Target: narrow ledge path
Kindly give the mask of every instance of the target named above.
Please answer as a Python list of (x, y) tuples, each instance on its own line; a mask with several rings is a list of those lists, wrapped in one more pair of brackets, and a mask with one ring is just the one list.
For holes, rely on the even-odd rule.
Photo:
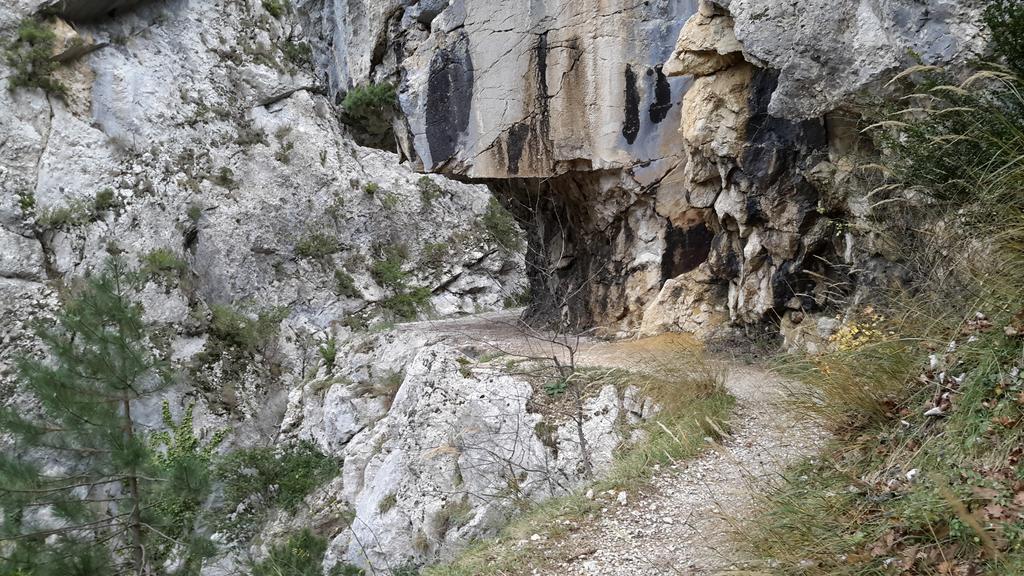
[[(521, 574), (580, 576), (644, 576), (720, 574), (739, 569), (746, 562), (731, 536), (754, 511), (757, 496), (789, 466), (818, 453), (829, 436), (818, 424), (795, 412), (783, 401), (789, 383), (766, 369), (730, 361), (721, 361), (726, 371), (725, 385), (736, 400), (728, 437), (693, 460), (658, 469), (648, 487), (629, 496), (624, 504), (613, 494), (597, 494), (606, 506), (591, 522), (581, 522), (566, 535), (551, 540), (550, 545), (560, 548), (558, 557), (572, 559), (544, 568), (524, 566)], [(559, 347), (528, 335), (516, 326), (514, 311), (439, 322), (420, 322), (402, 325), (398, 329), (424, 332), (459, 346), (533, 356), (551, 356)], [(586, 338), (579, 340), (577, 360), (581, 366), (637, 369), (668, 354), (678, 354), (686, 335), (672, 334), (636, 340), (604, 341)]]

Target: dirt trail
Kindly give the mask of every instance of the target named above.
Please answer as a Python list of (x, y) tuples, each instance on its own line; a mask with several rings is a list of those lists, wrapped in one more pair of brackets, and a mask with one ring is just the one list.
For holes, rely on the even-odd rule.
[[(552, 546), (565, 547), (565, 555), (574, 559), (547, 571), (524, 569), (523, 574), (627, 576), (650, 576), (672, 574), (713, 574), (733, 569), (743, 560), (729, 538), (737, 521), (749, 516), (755, 495), (787, 466), (818, 451), (827, 435), (817, 426), (791, 411), (781, 403), (785, 381), (763, 369), (726, 362), (726, 386), (737, 400), (730, 435), (721, 444), (693, 460), (659, 470), (648, 488), (621, 503), (615, 495), (601, 493), (595, 497), (607, 500), (606, 508), (595, 520), (552, 542)], [(500, 313), (444, 322), (422, 322), (401, 326), (405, 330), (421, 330), (459, 344), (535, 356), (550, 356), (558, 347), (525, 335), (515, 325), (515, 314)], [(684, 335), (665, 335), (651, 338), (610, 342), (582, 338), (577, 359), (580, 365), (642, 369), (661, 355), (678, 354), (681, 345), (692, 345), (695, 341)]]

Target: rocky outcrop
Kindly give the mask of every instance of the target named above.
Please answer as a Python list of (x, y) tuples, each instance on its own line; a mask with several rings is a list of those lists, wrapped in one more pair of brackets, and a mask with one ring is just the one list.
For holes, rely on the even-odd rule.
[[(851, 154), (865, 151), (856, 129), (856, 113), (837, 108), (915, 60), (931, 64), (961, 64), (983, 49), (978, 18), (981, 2), (917, 1), (768, 3), (742, 0), (597, 4), (567, 0), (539, 3), (397, 2), (388, 3), (344, 2), (347, 15), (372, 28), (335, 36), (334, 89), (378, 81), (397, 82), (407, 123), (404, 152), (428, 170), (488, 182), (527, 227), (531, 241), (527, 259), (534, 302), (529, 317), (568, 319), (575, 326), (602, 326), (612, 330), (698, 329), (705, 334), (726, 322), (736, 324), (776, 320), (790, 309), (817, 309), (834, 284), (849, 285), (837, 270), (850, 264), (846, 235), (835, 233), (858, 216), (846, 199)], [(714, 300), (698, 304), (694, 294), (681, 295), (683, 284)], [(669, 293), (680, 295), (686, 303), (676, 306)]]
[(334, 45), (338, 52), (336, 77), (341, 89), (375, 80), (396, 70), (402, 74), (401, 106), (408, 123), (411, 146), (405, 151), (429, 170), (472, 178), (545, 177), (570, 171), (620, 169), (643, 163), (670, 165), (677, 148), (673, 126), (679, 121), (676, 103), (687, 82), (667, 79), (660, 68), (682, 23), (692, 10), (689, 0), (650, 3), (616, 2), (598, 4), (566, 0), (528, 4), (507, 0), (485, 3), (456, 0), (451, 2), (340, 2)]
[(778, 71), (778, 84), (767, 110), (771, 115), (797, 119), (817, 117), (834, 110), (866, 87), (876, 86), (894, 72), (914, 64), (944, 65), (966, 63), (984, 51), (985, 43), (980, 13), (986, 4), (985, 0), (909, 0), (853, 1), (807, 0), (785, 3), (750, 0), (716, 0), (717, 4), (728, 10), (735, 22), (735, 35), (743, 46), (745, 58), (761, 67)]
[[(140, 293), (149, 319), (175, 328), (171, 346), (200, 336), (212, 307), (229, 306), (253, 315), (285, 307), (293, 320), (317, 332), (351, 316), (359, 323), (388, 315), (395, 296), (419, 290), (422, 309), (449, 314), (497, 307), (522, 284), (519, 257), (498, 248), (479, 221), (489, 208), (488, 189), (416, 174), (391, 154), (358, 147), (348, 140), (330, 101), (320, 93), (302, 27), (306, 13), (269, 14), (259, 2), (224, 4), (212, 1), (146, 3), (125, 14), (75, 28), (53, 18), (45, 24), (56, 31), (55, 55), (71, 45), (105, 46), (67, 61), (53, 75), (66, 88), (63, 96), (28, 87), (0, 91), (0, 166), (0, 277), (66, 283), (100, 266), (112, 251), (152, 273), (150, 285)], [(37, 4), (0, 9), (4, 38), (9, 37), (19, 21), (41, 7)], [(384, 285), (371, 270), (382, 259), (396, 264), (400, 278)]]
[[(153, 348), (176, 367), (180, 378), (166, 396), (176, 417), (182, 408), (195, 403), (195, 430), (199, 436), (230, 428), (226, 448), (266, 445), (277, 439), (291, 389), (302, 385), (327, 363), (319, 351), (334, 336), (340, 342), (395, 319), (500, 309), (523, 289), (522, 257), (494, 240), (483, 221), (493, 206), (488, 188), (417, 173), (393, 154), (356, 145), (350, 139), (312, 61), (310, 46), (320, 14), (320, 3), (281, 3), (283, 12), (273, 14), (260, 2), (174, 1), (140, 3), (131, 10), (72, 23), (53, 17), (40, 21), (54, 33), (53, 55), (60, 63), (52, 77), (64, 90), (6, 86), (14, 63), (0, 61), (0, 315), (0, 389), (6, 403), (19, 401), (13, 366), (18, 356), (38, 351), (31, 324), (59, 307), (60, 296), (116, 253), (146, 277), (135, 294), (153, 331)], [(22, 22), (46, 7), (40, 1), (23, 1), (0, 6), (0, 36), (6, 46)], [(162, 427), (159, 403), (137, 413), (146, 429)], [(323, 447), (339, 454), (346, 441), (340, 424), (320, 431), (334, 439)], [(365, 414), (364, 425), (384, 417), (387, 407)]]
[[(672, 57), (666, 66), (673, 74), (688, 75), (695, 79), (683, 99), (683, 135), (686, 162), (680, 176), (658, 190), (659, 210), (679, 229), (702, 225), (713, 233), (707, 258), (695, 271), (685, 273), (693, 279), (667, 282), (657, 301), (672, 306), (665, 292), (679, 294), (679, 281), (692, 287), (719, 284), (727, 300), (731, 319), (755, 323), (773, 311), (784, 311), (786, 307), (809, 308), (825, 303), (814, 299), (814, 282), (806, 274), (808, 270), (826, 278), (828, 271), (820, 264), (829, 262), (833, 252), (829, 234), (831, 222), (819, 207), (819, 192), (803, 173), (827, 156), (826, 130), (823, 120), (796, 122), (770, 116), (767, 107), (778, 83), (775, 74), (755, 67), (743, 58), (741, 45), (736, 41), (731, 15), (711, 3), (702, 3), (699, 13), (685, 24)], [(700, 316), (691, 312), (674, 316), (655, 304), (644, 319), (644, 329), (683, 328)], [(693, 289), (683, 299), (694, 300)]]
[(575, 412), (550, 405), (557, 400), (526, 379), (504, 373), (501, 362), (479, 362), (422, 334), (401, 332), (346, 343), (347, 355), (332, 374), (324, 374), (293, 390), (282, 429), (287, 436), (311, 440), (344, 461), (343, 489), (324, 498), (340, 498), (353, 519), (334, 534), (324, 565), (343, 563), (380, 571), (410, 564), (419, 565), (447, 557), (474, 539), (494, 534), (512, 514), (526, 505), (570, 492), (588, 479), (609, 471), (615, 450), (630, 439), (630, 431), (657, 409), (636, 387), (597, 382), (588, 389), (581, 410), (586, 446), (580, 444)]

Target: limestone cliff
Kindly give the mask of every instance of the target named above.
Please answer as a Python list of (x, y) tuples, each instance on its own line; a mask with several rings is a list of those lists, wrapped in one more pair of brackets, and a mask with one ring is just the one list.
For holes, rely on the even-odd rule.
[(527, 255), (535, 318), (567, 317), (584, 324), (629, 330), (683, 329), (705, 333), (724, 322), (753, 323), (782, 316), (787, 309), (814, 310), (824, 305), (829, 284), (843, 281), (835, 269), (852, 264), (838, 257), (851, 251), (839, 230), (857, 216), (844, 195), (833, 193), (832, 180), (850, 175), (835, 168), (865, 150), (857, 135), (857, 113), (846, 106), (867, 87), (880, 87), (894, 71), (915, 63), (962, 64), (984, 49), (978, 17), (982, 2), (888, 0), (881, 2), (656, 1), (444, 2), (339, 2), (335, 3), (331, 77), (333, 91), (373, 81), (398, 81), (406, 128), (399, 136), (405, 154), (426, 170), (490, 184), (527, 226), (531, 245)]
[[(187, 377), (168, 394), (174, 411), (196, 402), (196, 434), (231, 427), (227, 449), (305, 439), (344, 464), (340, 476), (311, 494), (304, 514), (274, 513), (251, 542), (231, 542), (204, 575), (235, 574), (245, 557), (265, 555), (269, 541), (311, 524), (332, 540), (325, 562), (393, 568), (396, 562), (431, 563), (471, 539), (494, 533), (516, 506), (568, 491), (609, 465), (614, 451), (653, 408), (634, 388), (601, 384), (575, 417), (578, 430), (538, 408), (548, 396), (534, 383), (419, 334), (366, 331), (392, 320), (500, 309), (530, 287), (529, 319), (630, 334), (678, 330), (709, 336), (724, 328), (771, 321), (788, 330), (856, 291), (886, 261), (869, 237), (850, 230), (872, 214), (855, 163), (877, 153), (861, 135), (857, 98), (868, 88), (881, 94), (894, 71), (916, 62), (959, 65), (984, 49), (977, 17), (982, 0), (718, 0), (295, 0), (288, 2), (252, 0), (17, 0), (0, 6), (0, 37), (12, 42), (22, 22), (38, 22), (52, 33), (53, 78), (25, 86), (14, 60), (0, 62), (0, 156), (0, 392), (18, 402), (11, 359), (39, 349), (29, 325), (59, 306), (61, 294), (116, 253), (147, 274), (140, 293), (158, 350)], [(352, 88), (386, 81), (398, 86), (397, 154), (356, 145), (338, 104)], [(506, 248), (486, 228), (496, 213), (492, 193), (517, 217), (529, 240), (525, 255)], [(259, 340), (239, 346), (231, 326), (260, 326)], [(159, 427), (158, 406), (140, 412)]]

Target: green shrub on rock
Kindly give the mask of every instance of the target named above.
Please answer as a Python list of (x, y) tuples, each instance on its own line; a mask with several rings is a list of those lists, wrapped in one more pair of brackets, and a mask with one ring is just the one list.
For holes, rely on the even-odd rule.
[(355, 284), (354, 278), (344, 270), (338, 269), (334, 272), (335, 286), (335, 293), (343, 297), (356, 299), (364, 296)]
[(255, 520), (268, 510), (277, 507), (293, 513), (308, 495), (316, 488), (323, 485), (340, 472), (340, 467), (334, 459), (324, 454), (312, 442), (304, 441), (291, 446), (246, 448), (229, 453), (216, 466), (214, 476), (221, 482), (224, 501), (221, 509), (234, 512), (244, 502), (249, 518)]
[(522, 251), (524, 243), (521, 230), (514, 218), (497, 200), (492, 197), (485, 213), (480, 219), (480, 223), (488, 238), (501, 250), (507, 253), (517, 253)]
[(311, 232), (302, 238), (296, 245), (295, 251), (297, 255), (304, 258), (308, 258), (320, 260), (339, 252), (343, 248), (335, 237), (319, 232)]
[(16, 36), (7, 46), (5, 50), (6, 61), (13, 71), (8, 78), (9, 88), (14, 89), (22, 87), (42, 89), (46, 92), (63, 96), (66, 92), (66, 88), (52, 76), (58, 65), (53, 56), (56, 38), (54, 31), (44, 22), (31, 18), (26, 18), (19, 24)]
[(290, 536), (286, 542), (271, 547), (270, 552), (266, 558), (252, 566), (252, 576), (322, 576), (322, 562), (327, 546), (326, 540), (306, 529), (298, 534)]
[(167, 284), (178, 278), (187, 270), (187, 263), (173, 251), (167, 248), (158, 248), (151, 251), (142, 257), (142, 266), (141, 271), (144, 276), (159, 280), (165, 284)]
[(349, 90), (342, 102), (341, 120), (349, 127), (355, 140), (361, 145), (395, 151), (395, 141), (392, 123), (398, 112), (397, 96), (394, 85), (386, 83), (355, 87)]

